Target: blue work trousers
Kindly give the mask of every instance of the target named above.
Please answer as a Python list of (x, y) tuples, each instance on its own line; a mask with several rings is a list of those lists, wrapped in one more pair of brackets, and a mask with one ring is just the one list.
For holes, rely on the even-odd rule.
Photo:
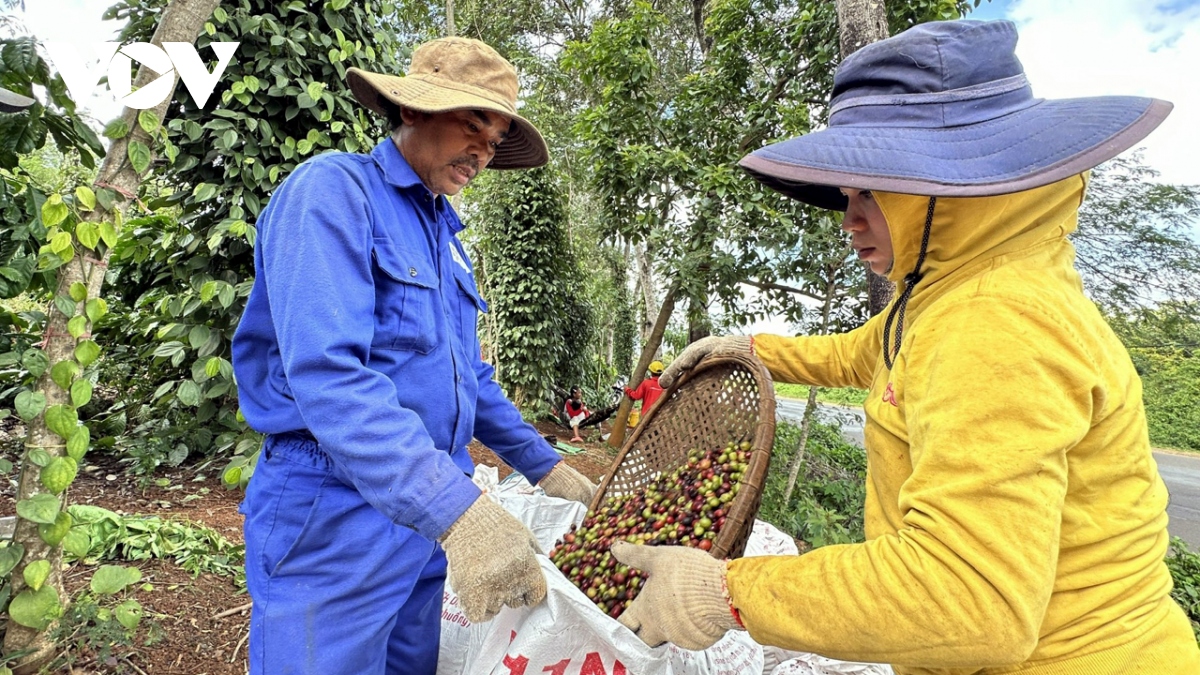
[(437, 664), (446, 562), (441, 547), (410, 529), (395, 525), (362, 498), (358, 492), (335, 477), (329, 459), (306, 434), (269, 435), (240, 509), (245, 517), (246, 565), (247, 586), (253, 602), (248, 650), (250, 675), (361, 675), (434, 674)]

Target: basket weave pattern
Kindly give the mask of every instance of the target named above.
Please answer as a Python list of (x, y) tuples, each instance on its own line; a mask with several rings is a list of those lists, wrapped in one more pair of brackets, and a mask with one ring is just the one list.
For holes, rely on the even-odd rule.
[(774, 439), (775, 425), (775, 399), (770, 375), (758, 360), (750, 356), (729, 355), (706, 358), (665, 392), (641, 421), (625, 444), (599, 487), (591, 505), (593, 511), (609, 497), (637, 492), (652, 483), (660, 474), (669, 472), (686, 461), (688, 451), (695, 448), (705, 450), (748, 440), (752, 445), (752, 452), (737, 495), (727, 509), (726, 522), (714, 541), (711, 553), (716, 558), (735, 558), (742, 554), (760, 504)]

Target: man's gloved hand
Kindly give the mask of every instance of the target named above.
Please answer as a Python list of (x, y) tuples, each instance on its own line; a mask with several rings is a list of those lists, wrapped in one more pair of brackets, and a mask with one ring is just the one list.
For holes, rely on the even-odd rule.
[(546, 595), (546, 581), (535, 555), (541, 551), (532, 533), (516, 518), (485, 496), (480, 496), (439, 539), (445, 552), (448, 566), (448, 581), (456, 592), (468, 620), (475, 623), (489, 620), (497, 614), (503, 605), (514, 607), (539, 604)]
[(634, 601), (618, 620), (651, 647), (670, 642), (689, 650), (706, 649), (723, 637), (728, 630), (739, 628), (722, 589), (725, 575), (725, 563), (698, 549), (680, 546), (647, 546), (618, 541), (610, 549), (614, 557), (622, 563), (647, 573), (648, 578)]
[(711, 336), (699, 340), (689, 345), (664, 371), (659, 379), (660, 386), (665, 389), (671, 387), (679, 377), (694, 367), (705, 357), (709, 355), (740, 354), (750, 355), (752, 351), (752, 339), (748, 336), (729, 336), (725, 337)]
[(570, 466), (564, 461), (560, 460), (538, 484), (548, 496), (577, 501), (585, 505), (590, 505), (598, 486)]

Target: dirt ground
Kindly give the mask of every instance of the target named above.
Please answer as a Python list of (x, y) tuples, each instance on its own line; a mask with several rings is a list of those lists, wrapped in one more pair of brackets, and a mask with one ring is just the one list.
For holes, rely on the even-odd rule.
[[(169, 560), (157, 560), (134, 563), (142, 572), (143, 580), (131, 594), (145, 609), (134, 649), (120, 649), (103, 661), (91, 650), (63, 649), (71, 663), (52, 672), (65, 674), (120, 673), (146, 675), (244, 675), (250, 598), (228, 577), (205, 573), (194, 577)], [(218, 467), (202, 470), (189, 465), (161, 471), (149, 480), (126, 474), (114, 458), (92, 451), (69, 493), (69, 503), (93, 504), (126, 515), (151, 515), (189, 521), (211, 527), (236, 544), (242, 544), (242, 517), (237, 511), (242, 492), (221, 486)], [(582, 453), (564, 457), (570, 465), (595, 481), (604, 476), (616, 453), (600, 440), (600, 430), (590, 429)], [(94, 570), (78, 563), (64, 571), (64, 583), (72, 596), (85, 588)], [(494, 453), (476, 442), (470, 448), (476, 463), (498, 467), (501, 479), (512, 472)], [(14, 515), (15, 475), (0, 485), (0, 516)], [(0, 456), (16, 460), (12, 433), (4, 444), (0, 437)], [(549, 424), (539, 425), (539, 431), (566, 440), (570, 434)], [(155, 485), (153, 479), (168, 479), (166, 487)], [(157, 639), (146, 645), (154, 626)]]

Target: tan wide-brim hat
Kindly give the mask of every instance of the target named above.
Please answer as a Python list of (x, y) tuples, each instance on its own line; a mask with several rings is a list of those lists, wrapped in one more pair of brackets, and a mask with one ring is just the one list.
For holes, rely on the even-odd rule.
[(384, 100), (419, 112), (436, 113), (471, 109), (495, 112), (510, 117), (513, 123), (505, 140), (501, 143), (488, 167), (499, 169), (516, 169), (543, 166), (548, 160), (548, 149), (542, 136), (532, 124), (517, 113), (518, 80), (515, 68), (489, 45), (477, 40), (458, 37), (447, 37), (424, 43), (415, 50), (407, 76), (397, 76), (375, 73), (355, 68), (347, 70), (346, 80), (356, 99), (370, 110), (386, 115)]

